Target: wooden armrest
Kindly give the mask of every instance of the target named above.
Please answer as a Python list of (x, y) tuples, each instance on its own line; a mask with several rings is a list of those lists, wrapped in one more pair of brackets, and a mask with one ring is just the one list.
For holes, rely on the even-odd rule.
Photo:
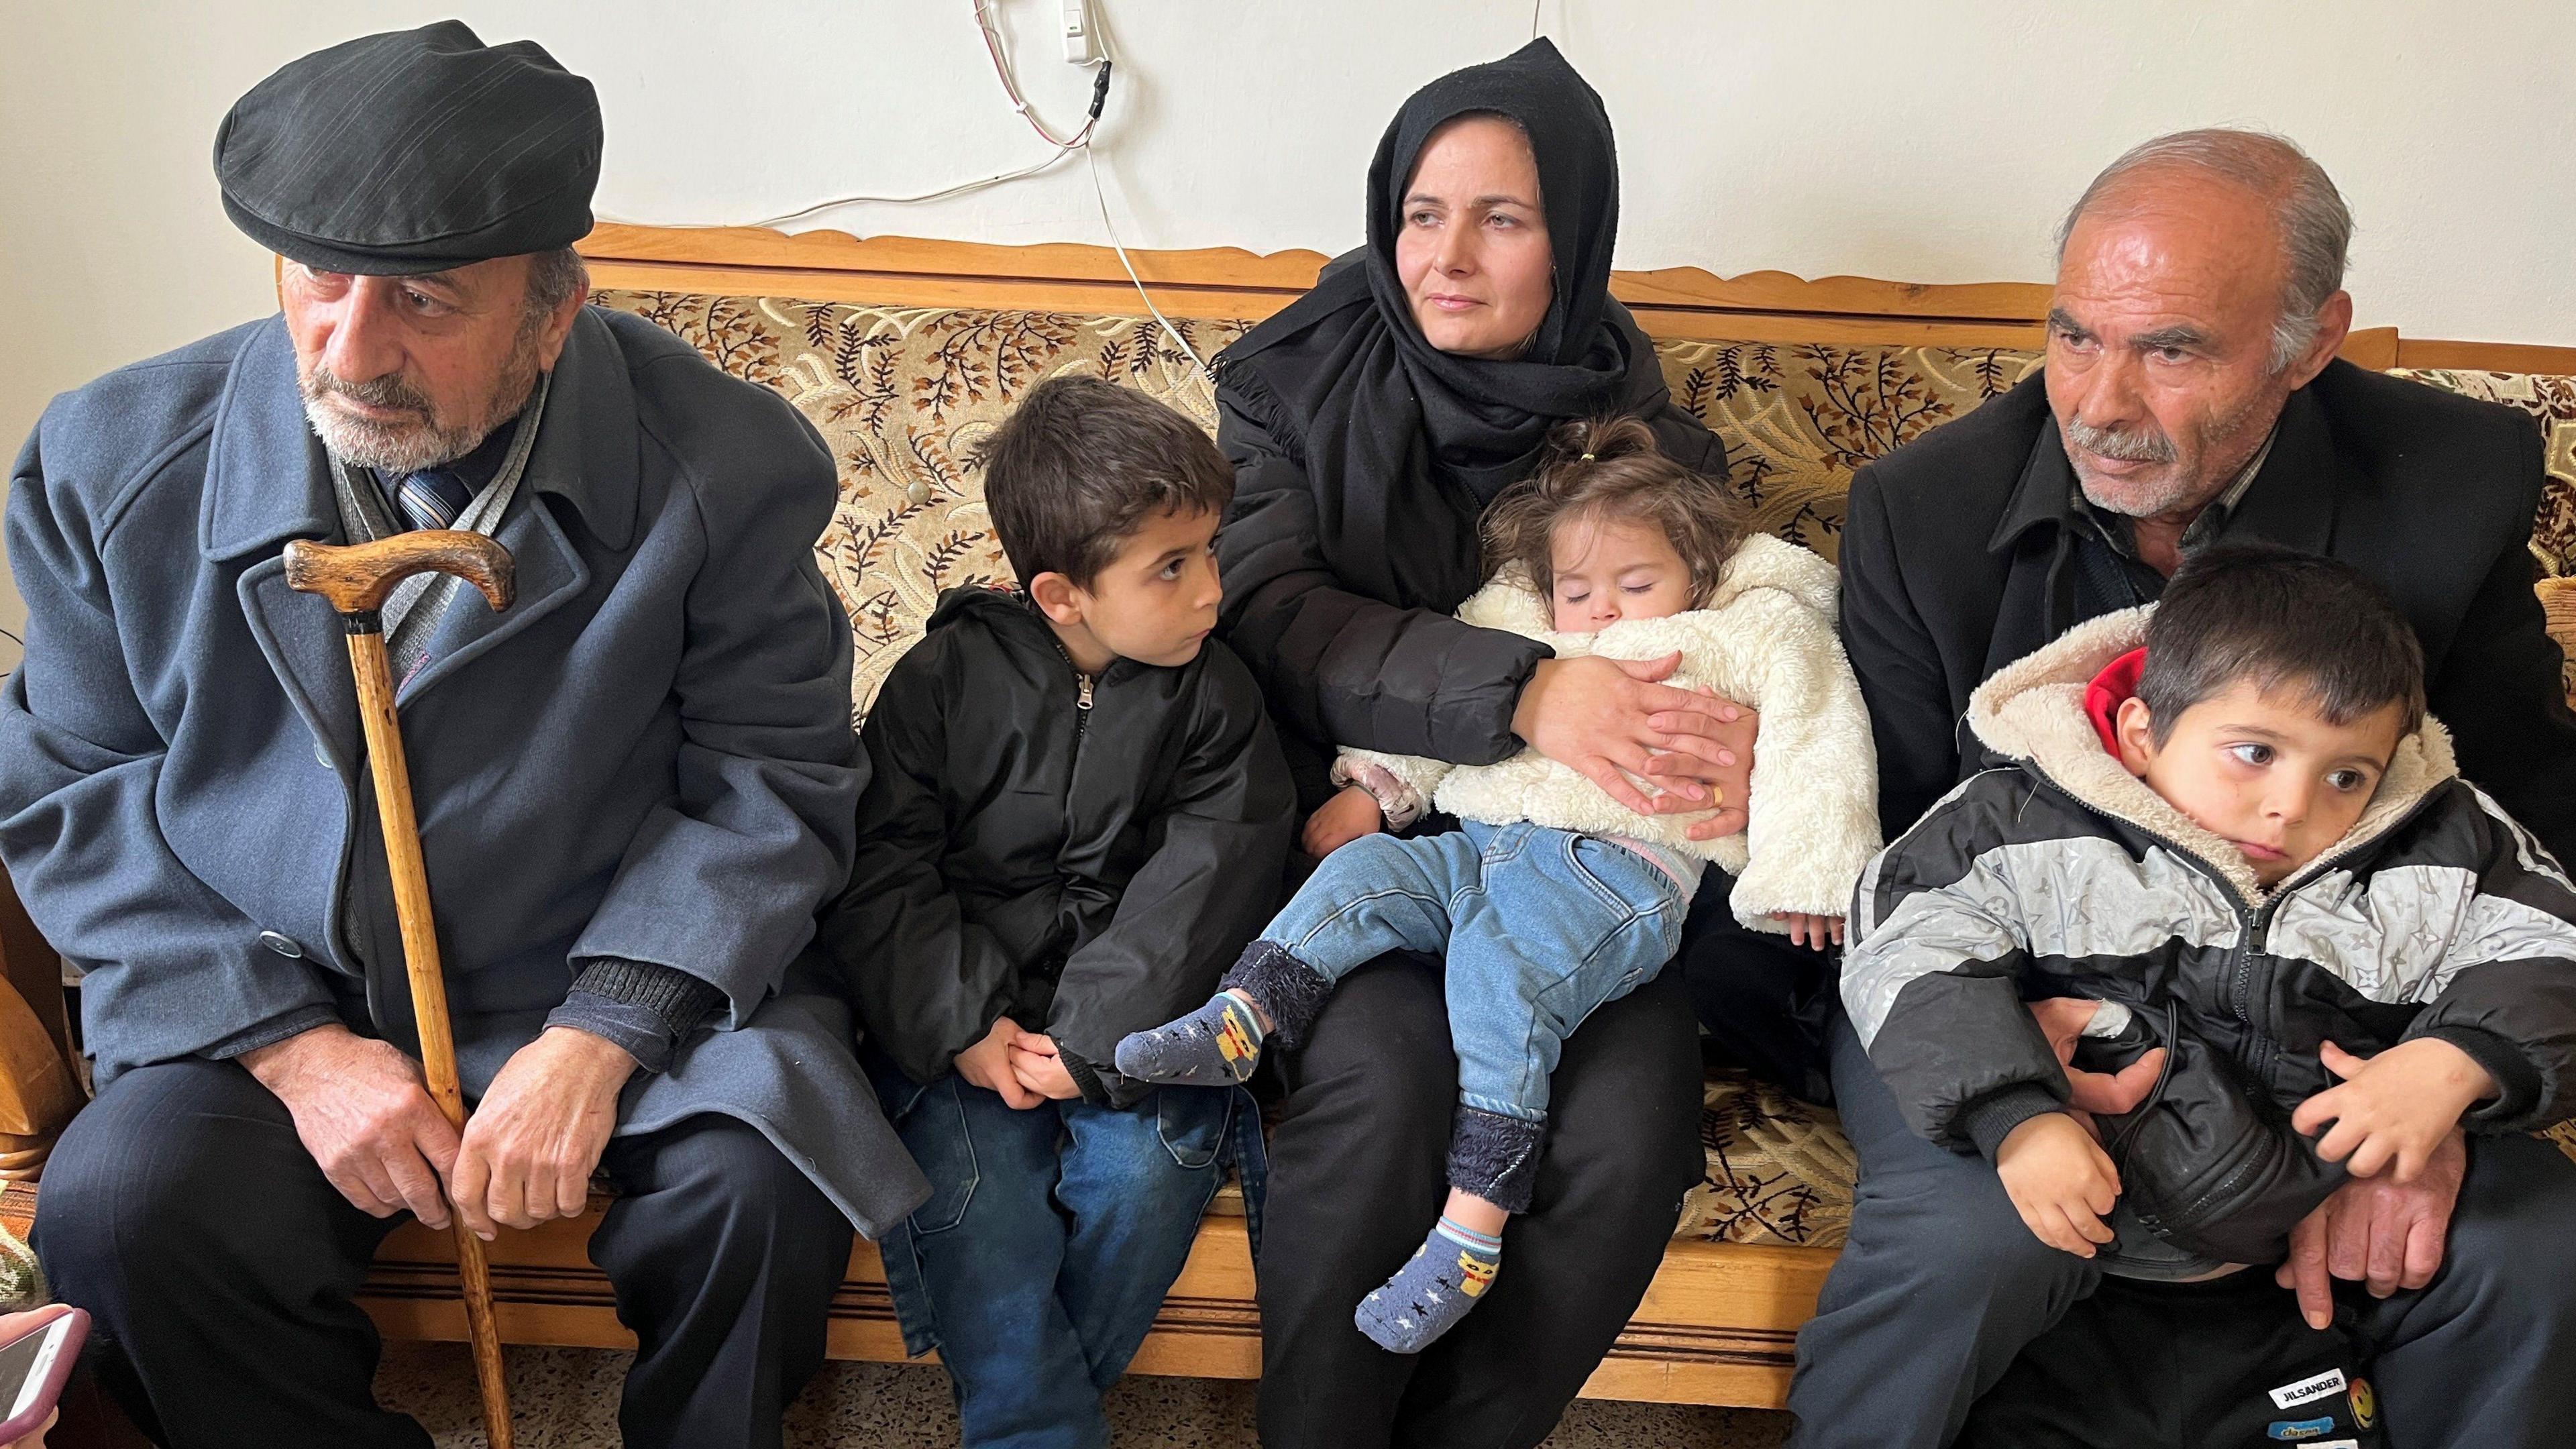
[(2571, 705), (2576, 705), (2576, 577), (2542, 579), (2535, 587), (2544, 607), (2547, 628), (2570, 663), (2567, 680)]
[(35, 1180), (56, 1139), (85, 1100), (70, 1059), (60, 959), (33, 924), (5, 873), (0, 871), (0, 1057), (0, 1181)]

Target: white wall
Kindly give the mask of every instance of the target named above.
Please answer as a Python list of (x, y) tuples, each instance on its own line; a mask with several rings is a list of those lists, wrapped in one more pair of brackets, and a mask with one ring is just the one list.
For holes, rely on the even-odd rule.
[[(2352, 281), (2361, 323), (2459, 339), (2576, 343), (2576, 10), (2567, 0), (2131, 0), (1542, 0), (1542, 24), (1605, 95), (1621, 136), (1626, 215), (1619, 263), (1952, 281), (2046, 278), (2051, 221), (2101, 163), (2144, 135), (2198, 123), (2262, 124), (2300, 138), (2338, 179), (2360, 221)], [(600, 211), (647, 221), (749, 221), (842, 191), (913, 192), (1007, 168), (1043, 154), (990, 75), (967, 0), (234, 0), (7, 0), (0, 4), (0, 305), (13, 335), (0, 354), (0, 439), (21, 438), (48, 396), (112, 366), (271, 310), (268, 259), (223, 220), (207, 161), (215, 125), (235, 95), (295, 55), (361, 33), (461, 15), (489, 41), (533, 36), (600, 87), (608, 138)], [(1100, 0), (1120, 66), (1101, 140), (1112, 205), (1129, 245), (1342, 249), (1359, 238), (1362, 173), (1381, 127), (1408, 90), (1440, 71), (1507, 52), (1530, 33), (1528, 0)], [(846, 230), (1004, 241), (1103, 240), (1088, 180), (1075, 162), (1042, 176), (935, 206), (851, 208), (817, 220)], [(1059, 131), (1078, 119), (1089, 76), (1063, 63), (1048, 28), (1058, 0), (995, 0), (1032, 100)], [(0, 589), (0, 622), (14, 627), (15, 593)]]

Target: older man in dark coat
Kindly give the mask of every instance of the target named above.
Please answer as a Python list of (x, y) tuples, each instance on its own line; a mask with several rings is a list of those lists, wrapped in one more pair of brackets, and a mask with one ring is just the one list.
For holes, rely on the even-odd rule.
[[(846, 1008), (795, 967), (819, 904), (847, 875), (863, 768), (849, 724), (849, 631), (809, 552), (835, 497), (832, 459), (793, 411), (645, 324), (590, 309), (573, 240), (587, 229), (600, 132), (592, 91), (530, 43), (488, 49), (455, 22), (346, 44), (293, 63), (238, 103), (216, 147), (227, 210), (284, 258), (283, 313), (109, 375), (51, 406), (13, 474), (7, 546), (30, 613), (26, 661), (0, 696), (0, 851), (42, 929), (84, 973), (83, 1019), (101, 1093), (65, 1134), (45, 1180), (35, 1241), (61, 1295), (88, 1308), (126, 1367), (135, 1405), (174, 1444), (426, 1446), (420, 1426), (373, 1404), (377, 1337), (353, 1301), (374, 1249), (402, 1213), (491, 1233), (580, 1212), (596, 1169), (620, 1194), (590, 1243), (640, 1344), (621, 1415), (628, 1444), (776, 1445), (783, 1406), (822, 1360), (827, 1309), (857, 1228), (892, 1226), (926, 1191), (856, 1066)], [(322, 599), (287, 588), (279, 553), (288, 539), (359, 540), (424, 525), (485, 531), (516, 556), (518, 601), (499, 614), (439, 581), (387, 605), (387, 631), (472, 1117), (460, 1136), (421, 1090), (395, 917), (339, 621)]]
[[(2576, 846), (2576, 725), (2560, 691), (2561, 654), (2545, 632), (2527, 545), (2543, 479), (2540, 442), (2528, 417), (2335, 360), (2352, 316), (2342, 278), (2352, 221), (2325, 173), (2288, 141), (2252, 133), (2202, 130), (2149, 141), (2106, 169), (2069, 214), (2042, 375), (1857, 474), (1842, 552), (1844, 636), (1871, 712), (1881, 765), (1882, 815), (1891, 840), (1984, 760), (1961, 749), (1958, 725), (1969, 695), (1991, 673), (2087, 619), (2154, 600), (2185, 554), (2219, 540), (2268, 542), (2332, 556), (2367, 570), (2396, 596), (2423, 643), (2430, 707), (2452, 731), (2461, 768), (2554, 851)], [(2347, 1293), (2346, 1321), (2370, 1352), (2395, 1444), (2557, 1443), (2576, 1411), (2565, 1285), (2576, 1264), (2576, 1173), (2554, 1157), (2482, 1144), (2474, 1158), (2455, 1135), (2416, 1185), (2356, 1179), (2299, 1227), (2280, 1275), (2320, 1331), (2335, 1309), (2328, 1275), (2367, 1282), (2377, 1301)], [(1932, 1145), (1907, 1129), (1847, 1024), (1834, 1022), (1830, 1046), (1835, 1093), (1863, 1169), (1850, 1240), (1802, 1337), (1792, 1401), (1800, 1445), (1946, 1445), (2013, 1359), (2101, 1281), (2093, 1262), (2043, 1246), (2014, 1214), (1989, 1163)], [(2170, 1422), (2194, 1423), (2183, 1384), (2116, 1384), (2082, 1404), (2088, 1443), (2126, 1443), (2115, 1406), (2149, 1402)], [(2519, 1193), (2445, 1258), (2444, 1231), (2464, 1181), (2486, 1204)], [(2205, 1315), (2199, 1353), (2221, 1377), (2236, 1366)], [(2132, 1378), (2158, 1371), (2133, 1359), (2105, 1371)]]

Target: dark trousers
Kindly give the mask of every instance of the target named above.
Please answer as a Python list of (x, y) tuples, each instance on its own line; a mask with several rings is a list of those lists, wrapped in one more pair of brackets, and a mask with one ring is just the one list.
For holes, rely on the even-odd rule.
[(1659, 1265), (1685, 1193), (1705, 1172), (1698, 1131), (1701, 1061), (1687, 997), (1670, 973), (1599, 1009), (1566, 1042), (1553, 1081), (1552, 1128), (1530, 1211), (1511, 1220), (1497, 1284), (1459, 1326), (1419, 1356), (1386, 1353), (1355, 1329), (1353, 1309), (1419, 1248), (1446, 1199), (1445, 1161), (1459, 1088), (1439, 965), (1422, 957), (1391, 956), (1348, 975), (1327, 1000), (1301, 1051), (1277, 1059), (1288, 1092), (1274, 1136), (1258, 1279), (1265, 1345), (1258, 1418), (1266, 1449), (1525, 1449), (1545, 1437), (1624, 1325)]
[[(348, 1204), (320, 1174), (281, 1103), (236, 1064), (188, 1061), (134, 1069), (117, 1078), (70, 1126), (47, 1167), (33, 1239), (58, 1296), (89, 1310), (130, 1409), (169, 1445), (426, 1449), (431, 1440), (413, 1420), (376, 1407), (371, 1390), (381, 1344), (369, 1319), (354, 1303), (374, 1250), (400, 1219), (376, 1220)], [(620, 1318), (641, 1340), (620, 1411), (628, 1446), (779, 1446), (784, 1408), (822, 1361), (828, 1301), (845, 1272), (853, 1232), (845, 1218), (755, 1129), (710, 1115), (609, 1145), (604, 1166), (623, 1192), (591, 1239), (591, 1255), (613, 1284)]]
[[(1932, 1145), (1910, 1130), (1847, 1023), (1836, 1020), (1832, 1042), (1837, 1106), (1862, 1168), (1848, 1244), (1827, 1280), (1816, 1317), (1801, 1331), (1789, 1408), (1800, 1417), (1793, 1445), (1937, 1449), (1956, 1440), (1974, 1402), (2003, 1379), (2023, 1349), (2050, 1332), (2100, 1281), (2091, 1263), (2043, 1245), (2020, 1221), (1989, 1163)], [(2389, 1443), (2401, 1449), (2470, 1445), (2536, 1449), (2576, 1441), (2576, 1164), (2543, 1140), (2513, 1136), (2474, 1139), (2440, 1274), (2425, 1289), (2378, 1300), (2347, 1284), (2339, 1298), (2370, 1369)], [(2153, 1442), (2154, 1425), (2113, 1422), (2125, 1405), (2149, 1406), (2172, 1398), (2134, 1383), (2094, 1396), (2085, 1443)]]
[(1824, 1034), (1835, 998), (1833, 958), (1771, 933), (1748, 930), (1734, 919), (1729, 898), (1731, 879), (1712, 867), (1692, 899), (1679, 952), (1666, 972), (1681, 977), (1696, 1015), (1721, 1057), (1784, 1087), (1807, 1102), (1829, 1103), (1832, 1098)]

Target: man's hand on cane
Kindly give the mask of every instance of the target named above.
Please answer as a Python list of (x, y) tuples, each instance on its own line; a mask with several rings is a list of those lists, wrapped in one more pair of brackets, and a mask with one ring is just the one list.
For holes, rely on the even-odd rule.
[(459, 1216), (478, 1237), (491, 1241), (498, 1226), (529, 1228), (542, 1221), (577, 1216), (586, 1205), (590, 1180), (616, 1125), (619, 1094), (638, 1064), (628, 1052), (601, 1037), (572, 1027), (553, 1026), (509, 1058), (469, 1117), (449, 1180)]
[(419, 1064), (388, 1042), (361, 1037), (339, 1025), (328, 1024), (242, 1054), (240, 1063), (287, 1107), (299, 1137), (329, 1181), (351, 1204), (379, 1219), (407, 1209), (432, 1229), (444, 1229), (450, 1220), (444, 1186), (459, 1154), (459, 1136), (424, 1088)]

